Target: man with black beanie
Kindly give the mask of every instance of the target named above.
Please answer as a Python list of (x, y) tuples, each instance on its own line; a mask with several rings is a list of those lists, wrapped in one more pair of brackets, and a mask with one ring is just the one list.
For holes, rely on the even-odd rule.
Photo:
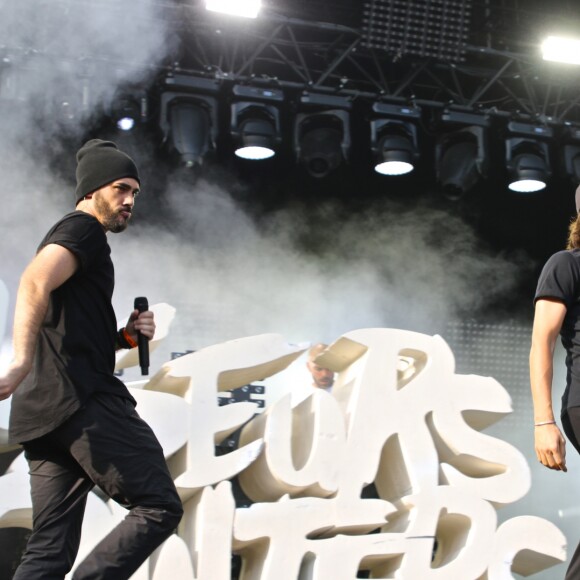
[(77, 153), (76, 211), (66, 215), (49, 230), (22, 276), (16, 302), (13, 337), (14, 359), (0, 380), (0, 401), (13, 395), (10, 420), (10, 439), (22, 445), (29, 465), (33, 511), (33, 530), (14, 580), (61, 579), (71, 570), (77, 554), (87, 495), (95, 485), (129, 511), (125, 519), (76, 567), (73, 579), (128, 579), (148, 556), (174, 531), (184, 513), (159, 443), (148, 425), (135, 412), (135, 401), (126, 387), (114, 374), (115, 350), (136, 347), (138, 331), (151, 340), (155, 330), (152, 312), (132, 312), (126, 327), (118, 330), (111, 302), (114, 284), (114, 272), (106, 233), (123, 231), (130, 220), (141, 182), (135, 162), (111, 142), (95, 139), (85, 143)]

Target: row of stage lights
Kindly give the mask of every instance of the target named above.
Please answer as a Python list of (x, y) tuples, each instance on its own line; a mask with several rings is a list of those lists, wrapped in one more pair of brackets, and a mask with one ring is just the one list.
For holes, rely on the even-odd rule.
[[(301, 93), (292, 104), (292, 126), (282, 129), (283, 112), (288, 106), (288, 96), (280, 89), (234, 84), (226, 94), (219, 80), (182, 75), (170, 75), (164, 79), (159, 96), (159, 124), (164, 149), (177, 156), (181, 165), (190, 168), (201, 166), (206, 158), (215, 152), (220, 130), (229, 125), (229, 133), (235, 154), (242, 159), (257, 162), (272, 158), (280, 151), (286, 134), (291, 131), (295, 157), (313, 178), (324, 178), (351, 158), (354, 118), (352, 99), (335, 95)], [(571, 126), (554, 127), (514, 121), (503, 122), (484, 114), (442, 109), (431, 123), (434, 145), (436, 178), (449, 197), (459, 197), (490, 174), (491, 136), (501, 134), (505, 150), (504, 160), (510, 189), (517, 192), (534, 192), (545, 188), (551, 175), (557, 172), (580, 183), (580, 130)], [(425, 125), (424, 114), (420, 107), (382, 102), (369, 103), (367, 132), (375, 171), (384, 176), (404, 176), (412, 173), (421, 161), (420, 134)], [(147, 95), (128, 95), (118, 100), (111, 110), (119, 129), (128, 131), (146, 117)], [(561, 160), (559, 171), (553, 171), (552, 154), (558, 148)]]
[[(446, 125), (459, 127), (458, 131), (443, 131), (436, 145), (437, 177), (444, 187), (462, 192), (481, 176), (485, 176), (489, 165), (487, 147), (488, 119), (474, 115), (471, 120), (466, 120), (469, 115), (445, 113)], [(517, 192), (534, 192), (544, 188), (551, 174), (550, 149), (556, 138), (552, 127), (512, 122), (507, 124), (505, 146), (505, 162), (510, 175), (508, 188)], [(403, 175), (412, 171), (419, 156), (416, 119), (417, 110), (378, 104), (372, 107), (378, 118), (371, 121), (371, 147), (377, 159), (375, 171), (387, 175)], [(263, 114), (261, 120), (248, 121), (247, 126), (241, 125), (240, 136), (248, 141), (248, 146), (235, 151), (240, 156), (253, 159), (267, 158), (275, 154), (275, 148), (265, 143), (274, 133), (270, 121)], [(540, 46), (543, 60), (580, 65), (580, 39), (549, 35)], [(580, 131), (567, 126), (564, 131), (558, 131), (557, 138), (563, 139), (561, 171), (576, 182), (580, 182)], [(258, 17), (261, 7), (261, 0), (206, 0), (206, 8), (210, 11), (252, 18)], [(330, 148), (331, 128), (306, 131), (298, 118), (295, 127), (296, 149), (299, 154), (314, 149)], [(343, 125), (342, 151), (349, 146), (343, 108), (325, 114), (336, 118), (335, 126)], [(310, 171), (316, 173), (315, 166), (320, 165), (319, 173), (325, 174), (324, 164), (317, 158)], [(302, 118), (304, 127), (315, 124), (313, 120)], [(334, 144), (335, 158), (338, 147)]]

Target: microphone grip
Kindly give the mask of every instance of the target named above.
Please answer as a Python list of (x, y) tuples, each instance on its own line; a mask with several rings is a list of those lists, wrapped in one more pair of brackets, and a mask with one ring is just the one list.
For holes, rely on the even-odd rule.
[[(141, 368), (141, 375), (149, 375), (149, 342), (146, 336), (139, 332), (137, 332), (138, 338), (138, 346), (139, 364)], [(134, 308), (140, 312), (144, 312), (149, 309), (147, 297), (136, 297), (134, 303)]]

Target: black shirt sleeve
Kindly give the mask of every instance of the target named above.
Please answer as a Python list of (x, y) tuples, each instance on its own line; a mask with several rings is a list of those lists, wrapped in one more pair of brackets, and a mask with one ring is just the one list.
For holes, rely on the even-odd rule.
[(57, 244), (63, 246), (74, 254), (79, 261), (81, 271), (86, 271), (91, 264), (94, 258), (102, 249), (107, 244), (106, 235), (104, 230), (96, 218), (84, 212), (77, 211), (67, 215), (55, 228), (50, 231), (39, 246), (39, 250), (45, 246), (51, 244)]
[(563, 302), (568, 309), (578, 300), (580, 285), (580, 257), (573, 252), (569, 251), (563, 251), (555, 254), (547, 261), (541, 273), (538, 283), (534, 300), (534, 304), (538, 299), (545, 298), (549, 298), (558, 300)]

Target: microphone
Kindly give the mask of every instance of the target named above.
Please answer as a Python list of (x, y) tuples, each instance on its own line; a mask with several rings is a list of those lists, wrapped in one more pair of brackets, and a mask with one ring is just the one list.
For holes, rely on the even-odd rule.
[[(147, 337), (143, 335), (139, 330), (138, 333), (138, 346), (139, 362), (141, 369), (141, 375), (149, 375), (149, 345)], [(134, 309), (138, 310), (140, 313), (148, 310), (148, 301), (146, 297), (136, 297), (134, 303)]]

